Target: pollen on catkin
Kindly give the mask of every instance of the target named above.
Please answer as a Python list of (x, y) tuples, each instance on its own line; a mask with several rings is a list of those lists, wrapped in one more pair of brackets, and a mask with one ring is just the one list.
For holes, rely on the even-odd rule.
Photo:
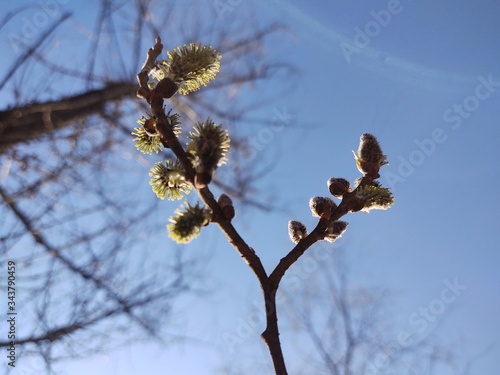
[(150, 179), (149, 183), (157, 197), (163, 200), (166, 197), (170, 200), (182, 199), (183, 194), (188, 194), (193, 186), (186, 180), (185, 171), (181, 163), (176, 159), (171, 160), (169, 159), (164, 162), (158, 162), (153, 165), (149, 173)]
[(369, 212), (371, 210), (386, 210), (393, 205), (395, 200), (390, 190), (387, 188), (382, 187), (379, 183), (368, 185), (358, 187), (356, 191), (356, 197), (360, 198), (364, 201), (363, 207), (361, 210), (365, 212)]
[(209, 117), (204, 123), (202, 122), (197, 123), (187, 137), (191, 140), (187, 147), (187, 150), (192, 160), (195, 169), (197, 173), (207, 172), (212, 175), (216, 168), (227, 162), (227, 156), (230, 146), (230, 139), (227, 130), (220, 125), (216, 125)]
[(198, 236), (202, 227), (208, 223), (210, 219), (210, 213), (198, 204), (192, 206), (186, 201), (184, 208), (175, 210), (176, 215), (168, 220), (172, 223), (167, 225), (167, 229), (170, 237), (177, 243), (187, 243)]

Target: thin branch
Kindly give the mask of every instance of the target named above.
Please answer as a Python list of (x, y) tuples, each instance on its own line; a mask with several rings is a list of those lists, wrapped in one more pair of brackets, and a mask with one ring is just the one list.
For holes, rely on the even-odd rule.
[(154, 329), (141, 319), (133, 314), (131, 310), (130, 302), (128, 301), (117, 293), (108, 285), (104, 283), (101, 279), (97, 278), (92, 274), (79, 267), (57, 249), (50, 245), (41, 233), (35, 228), (33, 226), (28, 218), (17, 205), (0, 186), (0, 196), (10, 209), (24, 226), (29, 234), (30, 233), (35, 242), (41, 245), (46, 251), (48, 253), (58, 260), (70, 270), (84, 279), (93, 283), (98, 288), (102, 290), (113, 300), (120, 306), (122, 311), (128, 315), (153, 336), (156, 336)]
[[(378, 167), (372, 162), (370, 172), (365, 172), (364, 176), (353, 191), (343, 193), (342, 200), (339, 206), (321, 216), (315, 229), (298, 243), (278, 264), (272, 273), (268, 276), (259, 258), (253, 249), (244, 241), (224, 214), (222, 208), (215, 199), (206, 182), (198, 183), (197, 175), (189, 157), (175, 134), (165, 113), (164, 104), (164, 99), (172, 97), (178, 89), (177, 85), (169, 78), (165, 78), (159, 81), (153, 89), (148, 87), (149, 74), (156, 64), (156, 60), (164, 48), (158, 35), (153, 47), (148, 50), (146, 59), (141, 70), (137, 75), (137, 79), (140, 86), (137, 95), (147, 101), (154, 116), (155, 128), (164, 146), (170, 148), (184, 168), (184, 178), (190, 182), (202, 200), (206, 207), (210, 208), (212, 215), (211, 221), (217, 224), (226, 236), (228, 241), (246, 262), (257, 278), (263, 291), (266, 315), (266, 327), (261, 336), (267, 345), (272, 359), (276, 375), (286, 375), (287, 373), (280, 342), (276, 304), (276, 293), (280, 282), (285, 273), (304, 253), (311, 246), (316, 242), (326, 238), (328, 225), (350, 212), (356, 212), (364, 207), (357, 195), (358, 190), (371, 183), (378, 175)], [(352, 348), (353, 338), (350, 324), (346, 320), (346, 332), (349, 347)], [(345, 318), (349, 318), (345, 305), (339, 306)], [(349, 352), (344, 366), (348, 369), (351, 357)], [(371, 148), (378, 151), (378, 144), (375, 139), (376, 145)]]
[(360, 182), (357, 188), (351, 192), (344, 194), (343, 198), (339, 206), (334, 210), (329, 218), (320, 218), (318, 224), (311, 233), (304, 238), (283, 258), (280, 261), (276, 267), (271, 273), (269, 277), (270, 281), (275, 288), (278, 288), (280, 282), (286, 271), (303, 255), (306, 250), (316, 242), (324, 239), (325, 233), (328, 223), (338, 220), (349, 212), (358, 211), (354, 208), (357, 206), (356, 195), (357, 191), (366, 185), (368, 185), (375, 179), (371, 176), (365, 175)]
[(32, 45), (29, 49), (20, 56), (13, 64), (6, 74), (4, 78), (0, 82), (0, 90), (2, 90), (5, 85), (18, 68), (23, 64), (42, 43), (52, 32), (68, 18), (72, 15), (68, 12), (62, 15), (54, 24), (43, 33), (40, 36)]
[(133, 97), (132, 93), (135, 89), (135, 85), (128, 83), (123, 83), (119, 82), (110, 84), (107, 87), (87, 92), (55, 101), (31, 104), (25, 107), (15, 108), (0, 112), (0, 132), (1, 136), (0, 145), (0, 151), (18, 143), (26, 143), (50, 132), (73, 124), (76, 120), (95, 114), (102, 112), (103, 106), (107, 103), (129, 97)]

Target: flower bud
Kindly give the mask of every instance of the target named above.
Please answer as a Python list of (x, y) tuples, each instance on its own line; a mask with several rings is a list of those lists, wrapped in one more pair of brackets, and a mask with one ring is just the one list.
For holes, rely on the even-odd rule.
[(338, 198), (342, 198), (342, 196), (350, 191), (350, 185), (349, 181), (343, 178), (336, 178), (332, 177), (327, 181), (327, 185), (329, 190), (332, 195)]
[(375, 163), (379, 162), (380, 159), (384, 158), (380, 145), (376, 137), (368, 133), (364, 133), (360, 138), (360, 142), (359, 146), (358, 151), (359, 156), (366, 161)]
[(300, 222), (291, 220), (293, 221), (289, 221), (288, 226), (289, 235), (292, 242), (296, 243), (296, 244), (300, 242), (300, 240), (307, 236), (307, 229), (304, 224)]
[(179, 88), (179, 86), (173, 81), (169, 78), (167, 77), (158, 82), (154, 90), (160, 94), (162, 98), (170, 98), (176, 93)]
[(348, 225), (348, 223), (344, 221), (335, 221), (331, 223), (330, 223), (326, 230), (326, 234), (324, 239), (328, 241), (329, 242), (333, 242), (337, 239), (340, 238), (345, 231)]
[(337, 206), (334, 201), (327, 197), (312, 197), (309, 202), (309, 206), (312, 212), (312, 215), (316, 217), (321, 217), (327, 219), (329, 219), (332, 212)]
[(156, 129), (156, 120), (153, 118), (146, 118), (144, 117), (137, 121), (141, 126), (133, 128), (135, 131), (131, 133), (134, 137), (134, 141), (137, 149), (141, 152), (145, 154), (152, 154), (153, 152), (157, 153), (163, 150), (164, 146), (163, 145), (159, 134)]
[(151, 136), (157, 136), (158, 134), (158, 132), (156, 128), (156, 118), (152, 117), (149, 117), (141, 119), (143, 122), (143, 127), (147, 134)]
[(360, 172), (373, 178), (379, 178), (379, 170), (382, 165), (388, 164), (386, 156), (382, 152), (380, 145), (376, 137), (368, 133), (366, 133), (361, 136), (357, 154), (353, 151), (357, 167)]
[(224, 216), (227, 220), (231, 220), (235, 216), (235, 212), (233, 204), (231, 198), (227, 195), (222, 193), (218, 199), (218, 202), (223, 212)]
[(198, 172), (200, 173), (196, 173), (194, 181), (197, 189), (201, 189), (206, 187), (211, 181), (212, 177), (211, 173), (207, 172)]

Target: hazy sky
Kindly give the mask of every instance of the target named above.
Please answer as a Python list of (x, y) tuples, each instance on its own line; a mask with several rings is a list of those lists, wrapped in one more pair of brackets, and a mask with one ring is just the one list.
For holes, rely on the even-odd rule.
[[(496, 1), (367, 1), (272, 1), (236, 1), (218, 18), (214, 2), (209, 0), (204, 11), (213, 16), (215, 22), (237, 22), (251, 14), (263, 20), (277, 20), (289, 26), (289, 32), (273, 36), (267, 51), (269, 60), (285, 59), (299, 68), (295, 89), (255, 113), (256, 117), (270, 119), (285, 113), (287, 121), (283, 130), (270, 132), (266, 124), (248, 131), (257, 141), (259, 156), (276, 159), (275, 169), (261, 183), (274, 189), (287, 212), (262, 213), (247, 209), (234, 223), (270, 270), (293, 247), (287, 236), (287, 222), (291, 219), (301, 220), (312, 228), (314, 224), (307, 204), (310, 196), (327, 194), (326, 180), (333, 176), (354, 179), (359, 177), (351, 151), (357, 148), (360, 134), (370, 132), (377, 136), (391, 164), (382, 171), (381, 183), (393, 188), (397, 203), (388, 211), (351, 215), (345, 218), (351, 224), (335, 249), (346, 253), (352, 277), (358, 284), (381, 286), (392, 293), (395, 331), (409, 331), (421, 339), (434, 332), (455, 345), (460, 356), (474, 360), (469, 375), (500, 374), (500, 303), (498, 199), (494, 194), (500, 190), (500, 167), (495, 155), (500, 137), (500, 3)], [(267, 354), (259, 340), (260, 328), (233, 352), (224, 339), (224, 333), (234, 332), (260, 299), (259, 287), (251, 272), (215, 229), (210, 227), (184, 251), (204, 253), (207, 242), (213, 250), (212, 258), (205, 268), (211, 283), (220, 287), (220, 292), (206, 298), (199, 296), (183, 300), (176, 309), (182, 312), (177, 333), (198, 338), (198, 343), (187, 342), (179, 348), (162, 348), (145, 343), (59, 366), (65, 374), (176, 374), (198, 375), (213, 374), (216, 367), (247, 352), (267, 362)], [(69, 0), (65, 6), (83, 19), (88, 15), (81, 3)], [(260, 92), (248, 90), (245, 95), (258, 96)]]

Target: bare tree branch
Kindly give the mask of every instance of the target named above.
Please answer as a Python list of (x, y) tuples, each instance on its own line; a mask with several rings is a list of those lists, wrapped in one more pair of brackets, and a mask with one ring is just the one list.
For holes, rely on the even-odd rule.
[(105, 104), (111, 102), (131, 97), (134, 93), (135, 85), (124, 83), (113, 83), (102, 89), (89, 91), (79, 95), (73, 96), (50, 102), (31, 104), (27, 106), (19, 108), (15, 108), (0, 112), (0, 152), (10, 146), (20, 143), (27, 143), (44, 135), (52, 131), (58, 130), (64, 127), (73, 125), (76, 120), (89, 116), (101, 113)]
[(44, 40), (46, 40), (50, 34), (54, 32), (58, 26), (71, 16), (71, 13), (66, 13), (43, 33), (40, 36), (32, 45), (29, 49), (28, 49), (13, 63), (11, 67), (7, 72), (4, 77), (0, 82), (0, 90), (2, 90), (5, 85), (18, 69), (22, 66), (24, 62), (30, 58), (33, 53), (37, 50)]
[[(27, 353), (44, 359), (48, 372), (56, 361), (92, 354), (137, 338), (155, 338), (167, 343), (171, 341), (166, 329), (172, 313), (171, 305), (178, 295), (206, 288), (191, 279), (200, 266), (198, 262), (172, 250), (168, 256), (142, 244), (153, 240), (164, 226), (153, 219), (158, 212), (158, 206), (151, 193), (143, 195), (147, 182), (141, 176), (151, 163), (147, 157), (135, 156), (130, 133), (146, 107), (135, 98), (137, 86), (133, 79), (143, 53), (140, 46), (160, 32), (190, 42), (200, 35), (222, 46), (233, 46), (226, 56), (230, 64), (219, 87), (209, 93), (213, 98), (233, 95), (231, 107), (221, 108), (220, 112), (234, 129), (253, 105), (241, 105), (235, 95), (244, 85), (256, 83), (263, 78), (272, 79), (277, 70), (270, 71), (256, 58), (274, 27), (250, 28), (245, 37), (233, 43), (234, 35), (207, 22), (184, 22), (185, 34), (179, 33), (178, 22), (186, 8), (147, 0), (120, 2), (103, 0), (96, 14), (93, 30), (77, 29), (81, 39), (70, 40), (57, 54), (52, 54), (53, 41), (68, 42), (64, 33), (80, 24), (65, 21), (79, 16), (67, 13), (39, 33), (18, 57), (8, 64), (0, 81), (4, 93), (11, 93), (10, 106), (0, 110), (0, 215), (0, 259), (14, 259), (22, 268), (23, 293), (18, 305), (24, 316), (34, 317), (17, 340), (18, 359)], [(244, 203), (265, 209), (269, 207), (246, 192), (256, 191), (253, 180), (234, 169), (231, 176), (237, 182), (234, 186), (218, 181), (220, 190), (227, 189)], [(204, 118), (215, 105), (184, 97), (172, 104), (184, 118)], [(229, 227), (227, 235), (237, 240), (237, 232)], [(243, 156), (241, 163), (249, 163)], [(206, 199), (215, 199), (207, 194)]]

